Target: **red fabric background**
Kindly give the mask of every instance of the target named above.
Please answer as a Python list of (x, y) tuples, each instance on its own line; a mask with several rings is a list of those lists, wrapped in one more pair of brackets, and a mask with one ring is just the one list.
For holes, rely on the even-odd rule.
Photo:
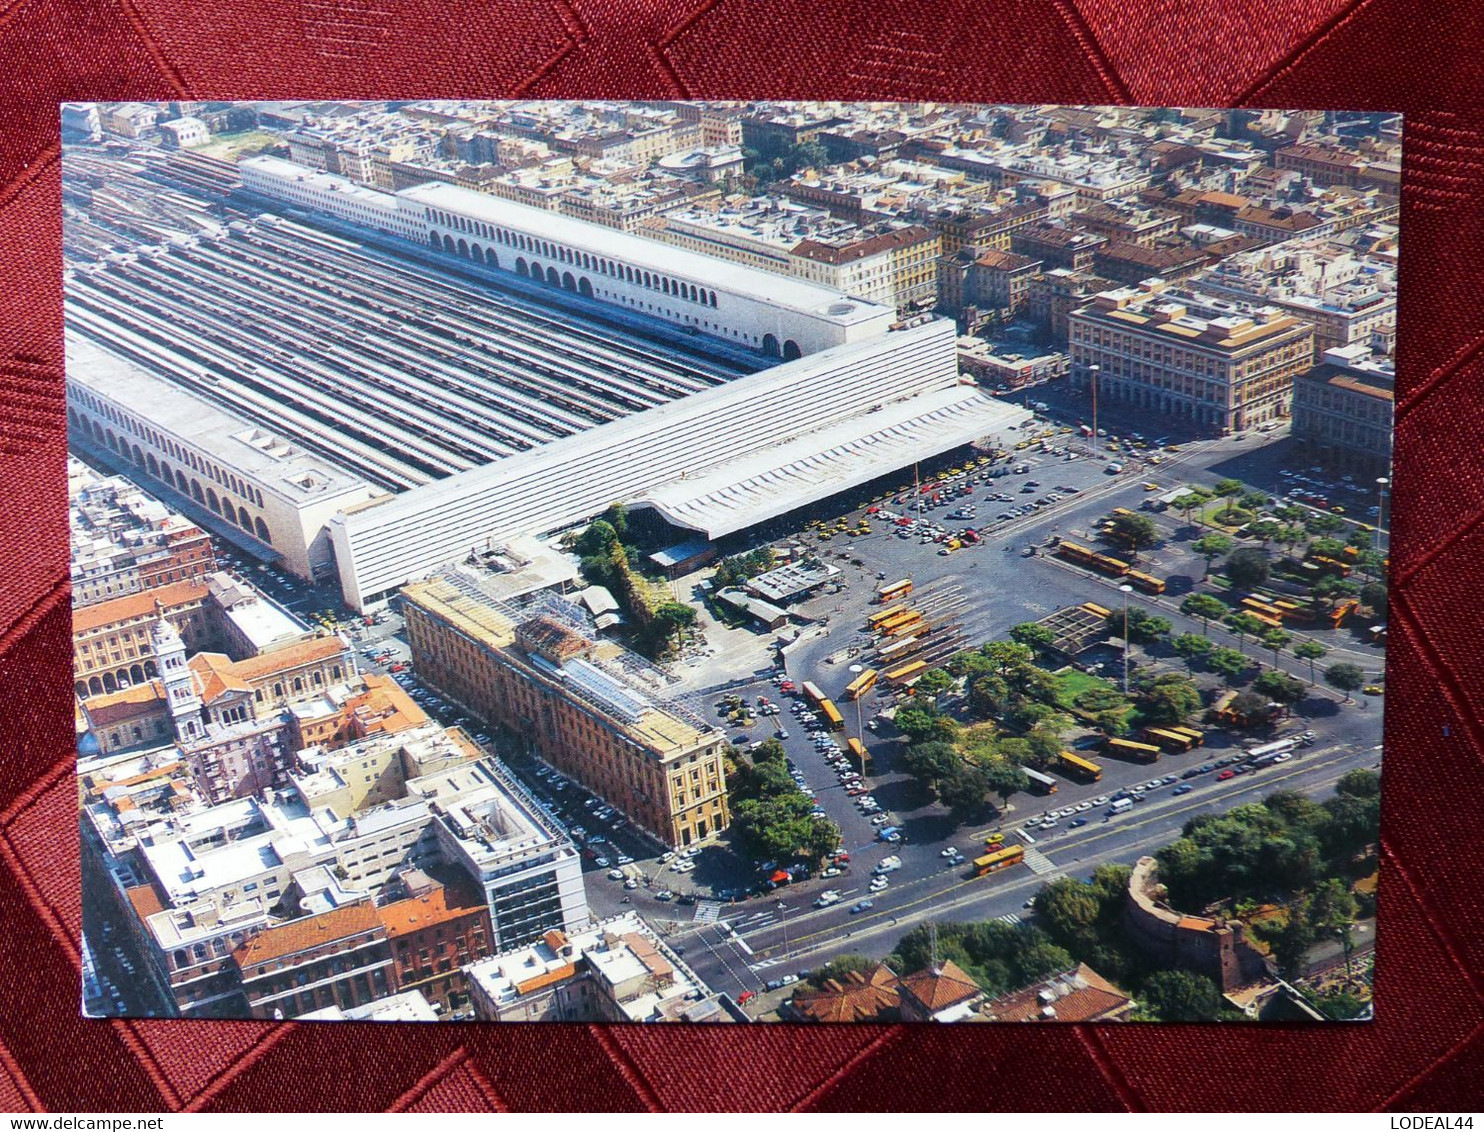
[[(1174, 0), (304, 0), (274, 5), (259, 0), (0, 0), (0, 687), (0, 925), (0, 1107), (7, 1110), (754, 1109), (1477, 1109), (1484, 1079), (1484, 836), (1484, 657), (1476, 602), (1484, 579), (1484, 302), (1484, 224), (1484, 76), (1479, 5), (1391, 0), (1237, 0), (1198, 6)], [(79, 910), (71, 733), (59, 279), (59, 100), (510, 95), (932, 99), (1404, 109), (1408, 118), (1393, 601), (1378, 1020), (1370, 1025), (1293, 1028), (1204, 1027), (672, 1028), (282, 1025), (81, 1020), (76, 1014)]]

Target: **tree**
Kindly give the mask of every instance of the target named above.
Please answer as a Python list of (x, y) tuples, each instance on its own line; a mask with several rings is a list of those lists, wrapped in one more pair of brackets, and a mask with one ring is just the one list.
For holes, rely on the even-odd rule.
[(1317, 938), (1317, 933), (1309, 917), (1310, 899), (1301, 895), (1289, 903), (1286, 921), (1282, 926), (1267, 934), (1267, 939), (1280, 972), (1285, 978), (1293, 978), (1302, 973), (1305, 957)]
[(1009, 634), (1013, 641), (1036, 650), (1043, 650), (1050, 647), (1055, 639), (1055, 633), (1049, 627), (1034, 623), (1022, 623), (1012, 627)]
[(580, 557), (589, 557), (606, 554), (615, 542), (619, 541), (618, 532), (612, 524), (602, 519), (592, 522), (578, 537), (573, 548)]
[(1362, 587), (1359, 597), (1361, 604), (1371, 609), (1375, 617), (1384, 620), (1388, 612), (1388, 592), (1385, 584), (1378, 582), (1371, 582)]
[(1228, 554), (1235, 546), (1234, 540), (1221, 532), (1212, 532), (1193, 542), (1192, 547), (1193, 551), (1202, 556), (1205, 562), (1205, 572), (1202, 578), (1209, 576), (1211, 563), (1215, 558)]
[(697, 613), (692, 607), (678, 602), (668, 601), (661, 603), (655, 608), (650, 628), (653, 633), (666, 640), (673, 636), (677, 637), (686, 629), (692, 628), (697, 620)]
[(961, 728), (955, 720), (942, 714), (935, 705), (915, 702), (897, 710), (894, 720), (897, 728), (902, 731), (911, 744), (932, 741), (940, 741), (952, 743), (957, 737)]
[(1293, 634), (1281, 629), (1273, 628), (1262, 634), (1262, 644), (1273, 653), (1273, 667), (1277, 668), (1279, 654), (1293, 641)]
[[(1153, 643), (1171, 631), (1171, 623), (1165, 618), (1149, 614), (1140, 607), (1130, 605), (1127, 611), (1127, 634), (1130, 639), (1142, 643)], [(1125, 616), (1122, 610), (1111, 613), (1107, 620), (1109, 632), (1119, 637), (1125, 634)]]
[(1259, 539), (1264, 547), (1271, 541), (1277, 540), (1281, 535), (1284, 529), (1283, 525), (1273, 520), (1259, 520), (1249, 525), (1248, 532), (1250, 536)]
[(1111, 534), (1136, 550), (1152, 547), (1160, 540), (1157, 526), (1150, 517), (1134, 514), (1116, 516), (1112, 521), (1109, 528)]
[(1195, 660), (1205, 657), (1214, 647), (1213, 643), (1205, 637), (1191, 633), (1185, 633), (1172, 638), (1171, 645), (1175, 652), (1186, 661), (1188, 669), (1192, 669)]
[(1161, 1021), (1182, 1022), (1211, 1021), (1218, 1018), (1223, 1003), (1219, 989), (1213, 980), (1207, 976), (1184, 970), (1160, 970), (1151, 975), (1144, 983), (1140, 997), (1146, 1009)]
[(1204, 488), (1191, 488), (1179, 498), (1178, 505), (1184, 514), (1185, 520), (1188, 524), (1191, 518), (1191, 512), (1202, 508), (1215, 497)]
[(1235, 612), (1225, 617), (1225, 622), (1238, 637), (1239, 648), (1244, 648), (1245, 640), (1248, 636), (1255, 636), (1261, 633), (1263, 629), (1263, 623), (1253, 614), (1246, 612)]
[(619, 539), (623, 539), (628, 533), (628, 512), (626, 506), (621, 502), (614, 502), (606, 509), (601, 518), (611, 526)]
[(1218, 481), (1213, 490), (1215, 497), (1227, 499), (1227, 504), (1219, 513), (1224, 520), (1230, 520), (1236, 508), (1237, 497), (1241, 495), (1244, 489), (1242, 484), (1237, 480), (1228, 478)]
[(981, 768), (972, 766), (960, 758), (956, 760), (953, 767), (935, 781), (934, 788), (939, 800), (955, 814), (966, 815), (982, 807), (990, 788), (987, 775)]
[(1061, 734), (1070, 723), (1066, 716), (1053, 712), (1043, 717), (1037, 724), (1026, 732), (1025, 739), (1030, 751), (1030, 761), (1039, 768), (1046, 768), (1057, 758), (1062, 748)]
[(1247, 667), (1249, 662), (1245, 655), (1233, 649), (1222, 647), (1212, 648), (1206, 659), (1207, 666), (1214, 672), (1222, 677), (1229, 686)]
[(953, 676), (941, 668), (935, 667), (923, 672), (917, 681), (917, 692), (935, 699), (955, 686), (956, 682)]
[(1236, 695), (1230, 706), (1231, 710), (1238, 716), (1250, 720), (1258, 719), (1263, 720), (1267, 718), (1269, 710), (1269, 701), (1267, 697), (1259, 693), (1249, 690), (1244, 690)]
[(1344, 693), (1344, 702), (1351, 703), (1351, 695), (1365, 684), (1365, 675), (1361, 667), (1352, 663), (1343, 662), (1331, 666), (1326, 670), (1325, 677), (1327, 683)]
[(1200, 619), (1203, 627), (1203, 633), (1208, 631), (1210, 621), (1221, 617), (1228, 612), (1227, 606), (1216, 597), (1206, 594), (1193, 594), (1185, 599), (1180, 606), (1180, 611), (1187, 616)]
[(902, 755), (902, 768), (932, 790), (937, 781), (951, 773), (962, 760), (956, 748), (950, 743), (939, 741), (911, 744)]
[(1141, 714), (1147, 724), (1179, 724), (1201, 706), (1200, 694), (1195, 684), (1187, 677), (1170, 673), (1158, 677), (1143, 686), (1140, 693)]
[(856, 972), (866, 973), (874, 969), (880, 961), (855, 953), (845, 953), (831, 959), (812, 972), (809, 977), (809, 981), (812, 985), (822, 988), (831, 980), (844, 981), (849, 974)]
[(1239, 590), (1251, 590), (1266, 583), (1270, 575), (1270, 560), (1266, 551), (1258, 548), (1248, 547), (1235, 550), (1226, 558), (1225, 571), (1233, 586)]
[(1293, 650), (1295, 657), (1309, 661), (1311, 676), (1311, 684), (1316, 683), (1315, 670), (1315, 662), (1325, 656), (1329, 650), (1327, 646), (1315, 640), (1303, 640), (1296, 645)]
[(1126, 710), (1110, 709), (1099, 713), (1094, 717), (1093, 722), (1098, 729), (1110, 737), (1122, 737), (1128, 733), (1129, 727)]
[(1252, 685), (1253, 690), (1260, 693), (1271, 701), (1281, 704), (1288, 710), (1303, 700), (1305, 694), (1302, 682), (1275, 668), (1260, 674)]
[(1009, 703), (1010, 691), (1005, 681), (997, 675), (991, 673), (975, 678), (969, 687), (968, 702), (970, 709), (977, 717), (985, 719), (999, 717), (1004, 713)]
[(986, 788), (1000, 799), (1000, 810), (1005, 809), (1012, 795), (1029, 789), (1029, 780), (1020, 766), (1008, 761), (998, 761), (983, 768)]
[(1320, 535), (1333, 533), (1344, 529), (1346, 522), (1337, 516), (1330, 514), (1309, 512), (1305, 514), (1304, 522), (1307, 530), (1312, 534)]
[(1348, 772), (1339, 779), (1335, 787), (1336, 794), (1350, 797), (1371, 799), (1379, 797), (1380, 787), (1380, 777), (1372, 771), (1364, 769), (1357, 769)]
[(1343, 949), (1348, 973), (1353, 942), (1351, 931), (1358, 912), (1358, 904), (1355, 898), (1339, 879), (1329, 878), (1316, 885), (1312, 895), (1308, 913), (1309, 922), (1320, 937), (1326, 936), (1339, 940)]

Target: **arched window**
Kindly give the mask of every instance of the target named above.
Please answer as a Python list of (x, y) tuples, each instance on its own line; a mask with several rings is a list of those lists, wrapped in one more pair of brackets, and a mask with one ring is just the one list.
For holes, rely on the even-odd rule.
[(271, 545), (271, 538), (267, 527), (262, 518), (254, 518), (254, 530), (258, 538), (265, 543)]
[(221, 507), (217, 496), (213, 489), (208, 488), (206, 492), (208, 506), (215, 512), (221, 514)]
[(430, 231), (430, 242), (435, 248), (439, 247), (441, 242), (439, 234), (435, 231)]
[(190, 488), (193, 498), (199, 503), (204, 503), (204, 494), (198, 481), (193, 478), (190, 482)]
[[(244, 506), (238, 509), (238, 523), (245, 529), (252, 530), (252, 517)], [(230, 502), (227, 506), (227, 510), (230, 514), (231, 507)]]
[(801, 349), (796, 341), (791, 339), (784, 342), (783, 350), (783, 358), (786, 360), (795, 360), (801, 357)]
[(446, 234), (443, 236), (443, 247), (445, 252), (451, 254), (455, 252), (455, 246), (452, 237)]

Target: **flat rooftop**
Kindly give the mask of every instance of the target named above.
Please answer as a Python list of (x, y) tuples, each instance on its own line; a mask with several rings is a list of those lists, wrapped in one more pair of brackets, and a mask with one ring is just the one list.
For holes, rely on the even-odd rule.
[(200, 450), (218, 456), (262, 487), (296, 504), (367, 490), (365, 481), (354, 472), (296, 444), (282, 434), (260, 426), (247, 417), (232, 413), (158, 374), (108, 350), (69, 328), (65, 342), (67, 380), (148, 416), (157, 428)]
[(492, 224), (539, 232), (547, 239), (621, 261), (637, 268), (704, 282), (710, 288), (773, 307), (778, 307), (845, 327), (881, 318), (885, 308), (865, 300), (844, 297), (838, 290), (707, 256), (536, 208), (448, 184), (432, 183), (403, 190), (397, 195), (405, 200)]

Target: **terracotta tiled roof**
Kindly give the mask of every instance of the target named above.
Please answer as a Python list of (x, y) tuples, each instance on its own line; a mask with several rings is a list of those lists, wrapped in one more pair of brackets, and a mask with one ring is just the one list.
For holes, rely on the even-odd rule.
[(148, 884), (129, 887), (125, 891), (127, 896), (135, 911), (137, 917), (141, 923), (150, 916), (164, 910), (165, 906), (156, 890)]
[(204, 704), (210, 705), (226, 692), (251, 692), (251, 686), (236, 674), (234, 663), (226, 655), (218, 653), (197, 653), (186, 662), (196, 678), (196, 691)]
[(1040, 261), (1033, 258), (1009, 252), (998, 250), (990, 250), (979, 256), (975, 262), (981, 266), (997, 270), (1011, 271), (1024, 269), (1036, 266)]
[(346, 710), (357, 719), (362, 734), (395, 733), (425, 724), (429, 717), (395, 682), (391, 677), (368, 672), (362, 677), (367, 690), (346, 700)]
[(232, 666), (233, 673), (242, 680), (256, 682), (277, 673), (284, 672), (327, 660), (346, 651), (346, 645), (336, 636), (322, 636), (298, 643), (254, 657), (235, 662)]
[(205, 599), (209, 588), (201, 583), (182, 581), (109, 600), (75, 610), (73, 616), (73, 635), (106, 626), (147, 616), (154, 613), (157, 600), (166, 612)]
[[(992, 1001), (983, 1008), (985, 1015), (992, 1020), (1003, 1022), (1031, 1022), (1038, 1021), (1081, 1022), (1103, 1020), (1125, 1012), (1131, 1001), (1130, 996), (1083, 963), (1075, 969)], [(1055, 1012), (1051, 1015), (1044, 1013), (1048, 1006)]]
[(424, 896), (406, 899), (387, 904), (377, 910), (390, 938), (411, 934), (436, 925), (465, 917), (479, 910), (480, 905), (473, 901), (471, 894), (455, 886), (443, 885)]
[(872, 255), (921, 242), (931, 238), (932, 232), (920, 225), (887, 231), (843, 246), (836, 246), (813, 240), (804, 240), (792, 249), (792, 254), (820, 262), (834, 265), (855, 261)]
[(830, 980), (821, 989), (796, 992), (791, 1004), (793, 1011), (803, 1018), (817, 1022), (857, 1022), (882, 1020), (899, 1008), (898, 977), (883, 963), (868, 972), (851, 972), (840, 980)]
[(925, 970), (903, 977), (901, 981), (901, 989), (904, 994), (909, 994), (932, 1014), (964, 1001), (981, 993), (981, 989), (975, 981), (951, 960), (946, 960), (937, 971)]
[(313, 916), (305, 917), (261, 932), (236, 949), (233, 954), (239, 966), (245, 968), (292, 955), (326, 943), (368, 933), (381, 928), (382, 923), (377, 907), (367, 901)]
[(136, 685), (114, 693), (95, 696), (83, 702), (83, 708), (90, 723), (95, 728), (106, 727), (116, 723), (149, 715), (159, 710), (165, 698), (163, 686), (159, 680), (151, 680), (144, 684)]

